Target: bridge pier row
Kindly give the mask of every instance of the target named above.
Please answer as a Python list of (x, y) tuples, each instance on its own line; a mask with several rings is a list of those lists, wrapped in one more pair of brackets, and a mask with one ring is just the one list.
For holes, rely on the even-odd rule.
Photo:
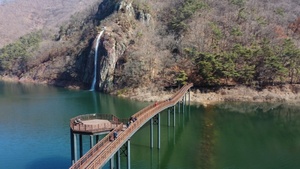
[(160, 132), (161, 134), (160, 118), (160, 113), (157, 114), (157, 115), (150, 119), (150, 147), (151, 149), (154, 147), (154, 143), (153, 139), (154, 141), (153, 137), (154, 139), (153, 132), (153, 126), (154, 124), (157, 125), (157, 148), (160, 149), (160, 144), (161, 136)]
[[(70, 129), (71, 151), (71, 161), (73, 165), (77, 160), (83, 156), (83, 143), (82, 134), (78, 134), (77, 132), (77, 134), (72, 131), (72, 129)], [(78, 147), (79, 149), (79, 157), (78, 154)]]
[[(168, 118), (167, 116), (168, 122), (167, 122), (169, 127), (170, 125), (171, 127), (171, 114), (173, 114), (173, 127), (175, 127), (176, 117), (175, 118), (176, 113), (175, 115), (176, 107), (176, 105), (172, 106), (174, 107), (168, 108)], [(170, 111), (174, 110), (173, 111), (173, 112)]]
[(70, 127), (70, 133), (71, 151), (71, 163), (72, 165), (78, 161), (84, 154), (83, 153), (83, 136), (89, 136), (89, 138), (90, 148), (91, 148), (100, 140), (100, 136), (106, 133), (95, 133), (91, 135), (89, 133), (89, 135), (81, 133), (74, 132)]
[[(83, 139), (82, 134), (74, 133), (71, 128), (70, 130), (70, 134), (71, 146), (71, 163), (74, 164), (77, 160), (83, 156)], [(93, 135), (90, 135), (90, 147), (92, 148), (94, 146), (94, 142)], [(79, 153), (78, 151), (79, 149)]]

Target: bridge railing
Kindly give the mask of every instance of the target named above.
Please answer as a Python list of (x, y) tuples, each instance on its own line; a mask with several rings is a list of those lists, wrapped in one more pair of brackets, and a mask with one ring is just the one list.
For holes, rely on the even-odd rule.
[[(78, 161), (69, 169), (73, 169), (84, 168), (91, 169), (98, 168), (102, 166), (110, 159), (113, 154), (117, 152), (126, 141), (150, 119), (163, 110), (175, 105), (183, 96), (193, 85), (194, 84), (188, 84), (184, 86), (180, 89), (180, 90), (176, 92), (170, 100), (157, 102), (146, 107), (135, 114), (132, 116), (137, 118), (137, 120), (129, 125), (127, 129), (118, 136), (117, 139), (112, 142), (111, 143), (108, 147), (104, 149), (97, 149), (94, 157), (87, 155), (88, 157), (86, 158), (91, 158), (92, 159), (82, 161)], [(102, 145), (106, 143), (104, 142), (109, 142), (109, 140), (103, 140), (103, 139), (98, 143), (96, 145), (100, 144)], [(112, 131), (109, 135), (113, 134), (113, 132)], [(94, 152), (94, 150), (93, 149), (89, 150)]]
[[(169, 101), (169, 103), (170, 103), (174, 103), (170, 105), (171, 104), (167, 104), (169, 105), (172, 106), (177, 103), (176, 98), (174, 101), (174, 98), (181, 97), (183, 96), (179, 96), (182, 92), (184, 89), (184, 93), (191, 87), (194, 85), (192, 84), (188, 84), (186, 85), (185, 85), (179, 90), (169, 99), (164, 101), (160, 101), (147, 106), (147, 107), (144, 108), (133, 115), (131, 116), (139, 118), (138, 117), (142, 114), (145, 112), (146, 112), (156, 106), (166, 102)], [(185, 90), (186, 88), (187, 90)]]

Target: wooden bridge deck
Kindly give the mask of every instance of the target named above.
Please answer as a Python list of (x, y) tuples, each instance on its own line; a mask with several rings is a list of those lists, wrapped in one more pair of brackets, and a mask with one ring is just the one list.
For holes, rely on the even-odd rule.
[[(90, 119), (96, 119), (95, 114), (86, 116), (79, 116), (75, 118), (71, 119), (70, 126), (73, 131), (81, 133), (82, 132), (92, 133), (110, 130), (113, 130), (106, 135), (106, 136), (93, 147), (75, 163), (69, 169), (95, 169), (103, 166), (122, 146), (126, 141), (130, 139), (132, 135), (140, 129), (143, 125), (157, 114), (166, 109), (175, 105), (185, 94), (194, 84), (189, 84), (184, 86), (178, 91), (174, 94), (170, 100), (162, 101), (150, 105), (131, 116), (136, 118), (137, 120), (129, 125), (128, 127), (124, 127), (125, 121), (119, 120), (115, 116), (111, 115), (105, 115), (108, 117), (98, 117), (104, 119), (109, 119), (106, 121), (101, 121), (104, 123), (100, 123), (100, 121), (93, 121)], [(112, 141), (113, 136), (114, 132), (118, 132), (118, 137)], [(79, 119), (86, 122), (78, 124), (76, 119)], [(110, 124), (106, 122), (109, 120)]]

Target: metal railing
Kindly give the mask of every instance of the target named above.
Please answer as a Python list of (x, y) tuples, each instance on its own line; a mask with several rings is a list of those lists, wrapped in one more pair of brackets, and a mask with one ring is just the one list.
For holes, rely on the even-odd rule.
[[(81, 158), (72, 166), (71, 165), (70, 169), (93, 169), (98, 168), (102, 166), (120, 149), (122, 145), (126, 143), (127, 140), (148, 121), (157, 114), (162, 111), (166, 109), (175, 105), (194, 84), (187, 84), (174, 94), (173, 97), (168, 100), (164, 101), (157, 102), (146, 107), (133, 115), (137, 120), (129, 125), (123, 132), (121, 132), (115, 140), (111, 142), (109, 139), (114, 131), (110, 133), (103, 139), (99, 142)], [(109, 145), (105, 148), (104, 144), (108, 144)], [(94, 148), (99, 146), (101, 148)], [(120, 129), (120, 126), (117, 128)]]

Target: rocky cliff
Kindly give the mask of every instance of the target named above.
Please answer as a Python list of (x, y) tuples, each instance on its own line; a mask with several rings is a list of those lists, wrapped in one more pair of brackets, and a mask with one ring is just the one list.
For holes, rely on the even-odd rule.
[[(141, 11), (137, 11), (133, 8), (132, 1), (124, 0), (118, 1), (105, 1), (99, 6), (99, 10), (97, 13), (97, 15), (100, 20), (106, 17), (108, 17), (107, 14), (110, 14), (109, 21), (105, 22), (105, 21), (100, 22), (100, 26), (105, 29), (104, 34), (101, 39), (98, 51), (98, 56), (99, 64), (98, 62), (97, 81), (97, 90), (105, 92), (111, 92), (116, 87), (114, 82), (116, 73), (115, 69), (122, 66), (124, 60), (127, 56), (126, 52), (130, 46), (133, 40), (135, 26), (138, 21), (143, 22), (149, 23), (150, 18), (150, 14), (145, 14), (149, 17), (140, 18)], [(91, 66), (87, 66), (84, 82), (88, 84), (91, 82), (94, 75), (91, 71)], [(93, 48), (91, 52), (88, 56), (88, 61), (89, 65), (94, 62), (95, 48)], [(94, 40), (94, 44), (96, 43)]]

